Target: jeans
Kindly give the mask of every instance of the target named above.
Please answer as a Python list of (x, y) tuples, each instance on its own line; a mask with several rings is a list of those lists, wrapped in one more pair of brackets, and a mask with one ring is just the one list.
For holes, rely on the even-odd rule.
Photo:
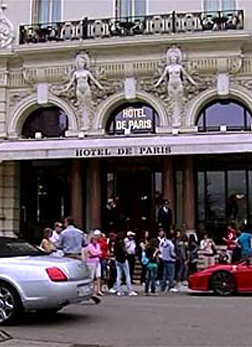
[(135, 255), (132, 254), (128, 254), (127, 258), (128, 258), (129, 269), (130, 273), (131, 281), (133, 281), (134, 270), (135, 266)]
[(181, 282), (186, 280), (187, 278), (187, 268), (186, 263), (184, 259), (180, 258), (178, 261), (178, 268), (177, 277), (177, 281)]
[(132, 291), (131, 283), (131, 279), (129, 269), (129, 265), (127, 260), (123, 263), (121, 263), (116, 261), (117, 278), (116, 283), (116, 289), (119, 293), (120, 289), (120, 284), (123, 272), (125, 274), (127, 287), (128, 291)]
[(117, 274), (115, 261), (113, 260), (110, 261), (109, 270), (109, 274), (108, 278), (107, 285), (109, 289), (113, 288), (116, 282)]
[(104, 280), (106, 279), (107, 275), (107, 260), (105, 259), (101, 259), (100, 257), (101, 271), (101, 279)]
[(163, 278), (161, 282), (161, 291), (165, 291), (166, 289), (167, 283), (167, 279), (169, 282), (169, 288), (167, 289), (170, 289), (174, 287), (175, 268), (175, 262), (164, 260), (162, 258), (163, 268)]
[(146, 279), (145, 289), (145, 293), (148, 293), (149, 289), (149, 285), (151, 284), (151, 292), (154, 293), (156, 292), (156, 279), (157, 275), (158, 265), (154, 263), (149, 263), (146, 267), (147, 274)]

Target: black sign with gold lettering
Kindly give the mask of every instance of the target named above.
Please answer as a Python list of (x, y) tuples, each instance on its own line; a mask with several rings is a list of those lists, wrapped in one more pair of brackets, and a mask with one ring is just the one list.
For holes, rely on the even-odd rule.
[(131, 104), (127, 103), (116, 109), (111, 116), (107, 124), (107, 133), (112, 135), (115, 134), (123, 134), (128, 135), (130, 134), (155, 133), (155, 129), (159, 122), (158, 116), (155, 110), (151, 106), (141, 103), (133, 103)]

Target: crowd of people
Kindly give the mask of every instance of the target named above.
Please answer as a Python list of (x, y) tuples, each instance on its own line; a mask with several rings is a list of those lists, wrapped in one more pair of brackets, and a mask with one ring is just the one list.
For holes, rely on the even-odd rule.
[(138, 295), (133, 289), (135, 274), (135, 265), (137, 258), (141, 266), (141, 274), (140, 283), (144, 288), (145, 295), (157, 295), (157, 292), (175, 292), (186, 286), (188, 276), (198, 270), (199, 252), (205, 268), (212, 265), (218, 260), (219, 263), (233, 263), (243, 259), (247, 259), (252, 256), (251, 243), (252, 239), (250, 226), (246, 225), (238, 231), (233, 223), (228, 226), (226, 235), (222, 238), (226, 242), (226, 247), (217, 252), (216, 245), (205, 231), (199, 243), (196, 234), (187, 235), (184, 231), (177, 230), (168, 223), (158, 229), (156, 235), (151, 235), (147, 230), (143, 230), (141, 237), (131, 230), (110, 233), (106, 235), (98, 229), (92, 230), (87, 234), (75, 226), (74, 221), (70, 216), (64, 219), (64, 225), (59, 222), (54, 223), (54, 229), (44, 228), (44, 236), (39, 246), (45, 251), (60, 257), (67, 257), (81, 260), (87, 263), (92, 278), (95, 284), (95, 288), (97, 296), (103, 296), (106, 291), (112, 294), (123, 295), (123, 285), (127, 286), (128, 296)]

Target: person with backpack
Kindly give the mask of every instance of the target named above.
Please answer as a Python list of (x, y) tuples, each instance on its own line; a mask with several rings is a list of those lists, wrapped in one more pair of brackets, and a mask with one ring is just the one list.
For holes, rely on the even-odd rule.
[(155, 237), (154, 239), (151, 239), (144, 252), (146, 258), (145, 262), (147, 262), (146, 267), (147, 274), (146, 278), (145, 287), (145, 294), (149, 296), (149, 287), (151, 284), (151, 293), (152, 295), (156, 295), (156, 280), (158, 269), (158, 253), (159, 255), (158, 241)]

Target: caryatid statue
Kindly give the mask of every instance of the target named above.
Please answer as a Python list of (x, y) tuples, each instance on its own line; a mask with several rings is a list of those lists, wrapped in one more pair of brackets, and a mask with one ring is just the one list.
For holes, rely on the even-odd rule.
[(71, 73), (71, 77), (70, 81), (64, 90), (61, 91), (61, 93), (68, 91), (72, 85), (74, 86), (77, 103), (78, 110), (79, 110), (80, 121), (80, 125), (81, 129), (88, 129), (88, 123), (90, 116), (91, 118), (92, 110), (92, 94), (90, 86), (90, 82), (94, 82), (95, 86), (102, 90), (103, 88), (99, 82), (95, 78), (89, 70), (90, 60), (88, 54), (84, 53), (81, 53), (76, 56), (75, 61), (75, 70)]
[(155, 85), (155, 88), (159, 86), (163, 80), (167, 80), (167, 89), (168, 95), (171, 105), (171, 112), (172, 126), (177, 127), (181, 126), (183, 113), (184, 94), (183, 77), (187, 78), (189, 82), (195, 86), (197, 85), (196, 83), (185, 70), (181, 64), (182, 58), (182, 54), (179, 48), (173, 46), (167, 50), (166, 56), (167, 58), (167, 64), (165, 68), (163, 73)]

